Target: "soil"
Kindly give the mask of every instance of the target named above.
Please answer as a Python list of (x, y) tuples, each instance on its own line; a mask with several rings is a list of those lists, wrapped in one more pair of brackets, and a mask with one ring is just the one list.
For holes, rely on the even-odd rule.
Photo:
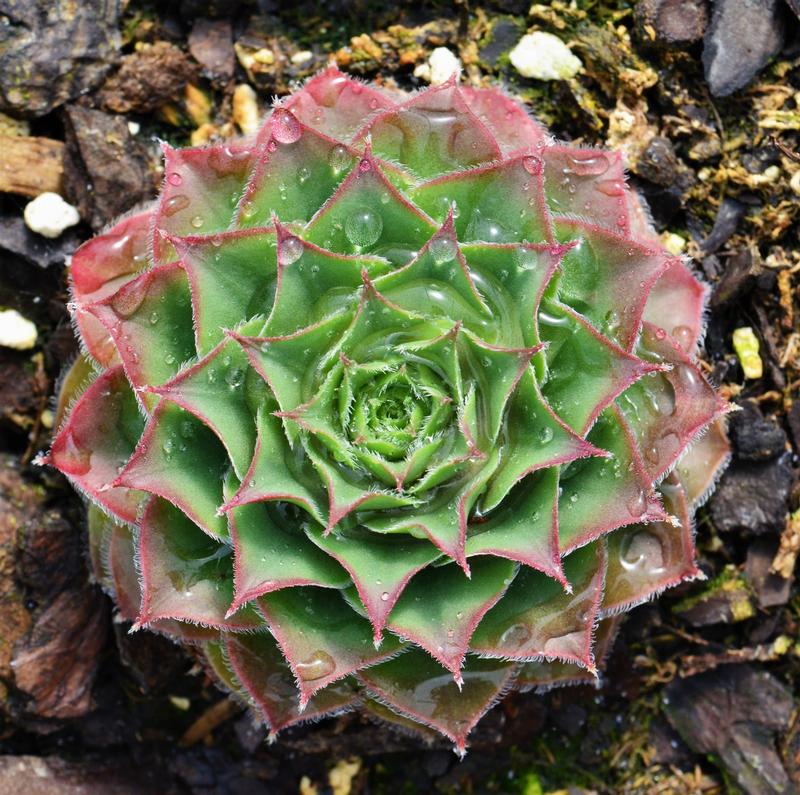
[[(746, 14), (736, 13), (736, 1), (592, 0), (530, 4), (527, 0), (426, 2), (207, 0), (58, 3), (0, 0), (0, 309), (15, 309), (37, 326), (37, 342), (23, 351), (0, 346), (0, 793), (35, 795), (363, 793), (791, 793), (800, 791), (800, 595), (793, 573), (800, 543), (800, 41), (797, 1), (748, 0)], [(88, 576), (82, 506), (63, 479), (31, 463), (49, 443), (57, 378), (77, 350), (68, 317), (65, 261), (75, 248), (119, 214), (154, 195), (161, 180), (159, 140), (181, 145), (223, 139), (246, 129), (254, 112), (333, 59), (346, 71), (409, 89), (425, 83), (414, 71), (440, 45), (460, 56), (466, 80), (505, 85), (562, 139), (622, 149), (667, 247), (693, 258), (693, 268), (711, 287), (703, 360), (710, 376), (742, 410), (732, 421), (733, 460), (715, 495), (696, 517), (699, 560), (707, 580), (683, 585), (628, 614), (606, 664), (601, 685), (510, 695), (480, 723), (461, 762), (444, 742), (429, 745), (353, 713), (285, 731), (272, 745), (244, 711), (218, 691), (191, 658), (162, 638), (142, 632), (132, 635)], [(566, 81), (526, 80), (510, 65), (509, 50), (532, 29), (556, 34), (582, 60), (582, 71)], [(26, 202), (43, 190), (56, 190), (80, 210), (81, 222), (54, 240), (32, 233), (21, 219)], [(762, 375), (746, 372), (732, 344), (733, 331), (748, 326), (758, 341)]]

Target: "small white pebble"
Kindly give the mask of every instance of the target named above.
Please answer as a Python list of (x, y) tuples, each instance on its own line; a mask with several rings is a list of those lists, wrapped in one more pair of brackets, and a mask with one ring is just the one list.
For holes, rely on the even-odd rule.
[(671, 254), (675, 256), (679, 256), (685, 251), (687, 243), (686, 239), (676, 233), (666, 231), (662, 233), (660, 239), (662, 244), (667, 250)]
[(54, 422), (54, 416), (53, 412), (49, 409), (45, 409), (40, 416), (41, 425), (47, 429), (52, 429)]
[(18, 350), (26, 350), (34, 347), (37, 340), (37, 329), (33, 322), (26, 319), (16, 310), (10, 309), (0, 311), (0, 346), (6, 347)]
[(446, 82), (454, 73), (460, 74), (462, 67), (461, 60), (446, 47), (438, 47), (433, 50), (426, 62), (416, 67), (414, 75), (423, 79), (434, 85), (440, 85)]
[(564, 80), (575, 76), (582, 67), (582, 63), (556, 35), (539, 31), (530, 34), (526, 34), (511, 51), (509, 55), (512, 64), (522, 76), (542, 80)]
[(77, 209), (68, 203), (58, 194), (51, 192), (44, 192), (28, 203), (24, 210), (24, 219), (26, 224), (32, 231), (49, 238), (56, 238), (67, 228), (75, 225), (81, 220)]
[(260, 121), (256, 93), (248, 84), (243, 83), (236, 86), (233, 94), (232, 105), (233, 117), (234, 121), (241, 131), (246, 135), (254, 134), (258, 129), (260, 125)]
[(132, 121), (127, 122), (128, 129), (131, 135), (136, 135), (140, 132), (141, 126), (138, 122)]
[(291, 61), (294, 65), (298, 66), (308, 62), (313, 58), (313, 53), (308, 50), (303, 50), (297, 52), (291, 56)]

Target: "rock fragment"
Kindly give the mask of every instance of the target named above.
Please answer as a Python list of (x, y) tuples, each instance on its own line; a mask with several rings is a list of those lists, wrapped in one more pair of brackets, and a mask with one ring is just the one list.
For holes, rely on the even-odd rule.
[(213, 20), (201, 18), (194, 21), (188, 40), (189, 49), (192, 56), (202, 67), (204, 75), (214, 81), (225, 82), (233, 78), (235, 63), (235, 53), (233, 47), (233, 40), (232, 27), (230, 21), (225, 19)]
[(780, 681), (768, 673), (747, 665), (725, 665), (691, 678), (673, 680), (664, 691), (664, 708), (669, 721), (695, 753), (715, 756), (743, 791), (751, 795), (775, 795), (794, 791), (775, 747), (774, 735), (789, 728), (793, 710), (793, 695)]
[(124, 56), (119, 70), (106, 81), (99, 93), (99, 99), (104, 107), (118, 113), (149, 113), (180, 96), (186, 85), (196, 74), (196, 68), (182, 50), (167, 42), (162, 41), (142, 50)]
[(103, 79), (120, 45), (119, 20), (122, 4), (114, 0), (82, 0), (78, 2), (52, 2), (48, 0), (0, 0), (0, 18), (8, 20), (2, 27), (4, 40), (0, 52), (0, 110), (27, 117), (37, 117), (91, 89)]
[(784, 6), (782, 0), (715, 0), (711, 23), (705, 35), (703, 58), (706, 79), (713, 96), (727, 96), (748, 84), (756, 75), (780, 50), (783, 44), (785, 32)]
[(65, 187), (67, 193), (77, 204), (81, 214), (94, 229), (98, 229), (138, 203), (153, 195), (156, 186), (149, 174), (143, 151), (133, 139), (124, 118), (71, 104), (65, 111), (65, 127), (69, 156), (66, 164)]
[(781, 531), (784, 525), (793, 477), (789, 453), (767, 462), (735, 461), (723, 476), (716, 491), (709, 502), (712, 521), (720, 532), (734, 532), (748, 536)]
[(635, 10), (636, 20), (641, 30), (646, 38), (653, 38), (659, 43), (670, 45), (683, 45), (692, 43), (702, 38), (708, 24), (708, 9), (705, 0), (639, 0)]

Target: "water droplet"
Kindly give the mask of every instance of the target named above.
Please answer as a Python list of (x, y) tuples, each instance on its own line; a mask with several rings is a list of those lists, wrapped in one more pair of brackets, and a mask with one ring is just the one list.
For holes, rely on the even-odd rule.
[(531, 637), (531, 633), (530, 628), (522, 624), (514, 624), (506, 629), (502, 634), (499, 640), (500, 647), (509, 646), (516, 648), (527, 642)]
[(345, 234), (352, 245), (361, 248), (368, 247), (374, 244), (381, 236), (383, 229), (383, 221), (380, 215), (366, 209), (361, 209), (350, 214), (345, 221), (344, 228)]
[(359, 164), (359, 171), (363, 173), (370, 171), (371, 167), (371, 163), (367, 158), (363, 158)]
[(453, 260), (457, 252), (457, 247), (455, 241), (449, 236), (445, 235), (432, 239), (429, 245), (429, 251), (435, 263), (440, 265)]
[(244, 371), (240, 368), (233, 368), (226, 373), (225, 379), (231, 389), (237, 389), (241, 387), (244, 382)]
[(620, 552), (620, 563), (624, 569), (650, 575), (659, 573), (664, 571), (664, 550), (661, 542), (655, 534), (648, 530), (640, 530), (626, 536), (622, 542)]
[(671, 334), (673, 338), (681, 347), (686, 352), (690, 352), (694, 339), (694, 334), (691, 328), (685, 325), (677, 325), (672, 329)]
[(553, 429), (549, 426), (544, 426), (539, 430), (538, 437), (541, 445), (545, 445), (552, 441), (554, 434)]
[(322, 650), (317, 650), (307, 659), (299, 663), (295, 666), (298, 677), (305, 681), (314, 681), (330, 675), (335, 671), (336, 665), (332, 656), (328, 653)]
[(301, 167), (298, 171), (298, 180), (300, 184), (304, 184), (310, 177), (310, 173), (309, 169), (305, 167)]
[(657, 327), (654, 332), (656, 339), (661, 340), (665, 338), (666, 334), (665, 330), (661, 327)]
[(183, 181), (182, 177), (178, 172), (173, 172), (168, 175), (167, 180), (169, 184), (176, 187), (181, 185)]
[(288, 110), (284, 108), (277, 108), (273, 113), (271, 121), (271, 128), (272, 134), (275, 140), (282, 144), (290, 144), (295, 142), (301, 137), (302, 131), (301, 125), (295, 116)]
[(191, 219), (190, 223), (193, 228), (198, 229), (202, 227), (204, 222), (203, 216), (196, 215)]
[(179, 194), (169, 198), (164, 202), (163, 211), (165, 216), (170, 217), (189, 206), (190, 202), (189, 197), (183, 194)]
[(523, 246), (520, 246), (515, 249), (514, 258), (518, 267), (524, 270), (533, 270), (538, 264), (538, 256), (536, 252)]
[(385, 602), (389, 600), (389, 596), (388, 592), (383, 592), (380, 597), (381, 601)]
[(646, 495), (641, 490), (629, 498), (626, 504), (629, 512), (634, 518), (639, 518), (646, 512), (647, 504)]
[(170, 456), (174, 448), (174, 442), (172, 438), (168, 438), (164, 440), (162, 445), (162, 449), (166, 456)]
[(171, 365), (175, 363), (176, 359), (174, 355), (169, 353), (164, 356), (164, 362), (169, 365)]
[(571, 168), (574, 173), (579, 176), (601, 176), (607, 172), (610, 164), (606, 155), (600, 152), (593, 152), (585, 153), (573, 153), (569, 158), (572, 164)]
[(542, 159), (534, 155), (524, 156), (522, 160), (522, 164), (525, 171), (532, 175), (539, 175), (542, 171)]
[(349, 167), (352, 160), (351, 156), (347, 149), (341, 145), (336, 145), (331, 150), (328, 157), (329, 164), (335, 175), (339, 175), (343, 171)]
[(594, 186), (596, 190), (605, 195), (611, 197), (616, 197), (623, 196), (625, 191), (624, 183), (620, 180), (612, 179), (598, 181)]
[(303, 255), (304, 249), (303, 243), (296, 237), (290, 236), (283, 240), (280, 245), (280, 254), (281, 264), (286, 265), (290, 265), (296, 262)]
[(149, 321), (150, 320), (150, 325), (155, 325), (157, 324), (159, 320), (159, 316), (157, 312), (153, 311), (150, 315)]

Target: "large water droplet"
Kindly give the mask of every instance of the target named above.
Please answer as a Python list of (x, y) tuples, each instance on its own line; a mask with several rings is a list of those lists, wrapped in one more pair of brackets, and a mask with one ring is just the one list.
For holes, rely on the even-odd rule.
[(168, 175), (167, 180), (169, 184), (177, 187), (181, 185), (183, 181), (182, 177), (178, 172), (173, 172)]
[(456, 256), (457, 248), (455, 241), (450, 236), (442, 236), (433, 239), (429, 245), (429, 251), (435, 263), (439, 265), (453, 260)]
[(360, 209), (350, 214), (345, 220), (344, 229), (346, 236), (352, 245), (360, 248), (364, 248), (373, 245), (381, 236), (383, 229), (383, 221), (380, 215), (367, 209)]
[(335, 145), (330, 151), (328, 159), (330, 166), (336, 176), (349, 167), (352, 161), (352, 157), (346, 148), (341, 145)]
[(690, 352), (694, 339), (694, 334), (691, 328), (685, 325), (677, 325), (672, 329), (671, 334), (673, 338), (681, 347), (685, 352)]
[(290, 265), (296, 262), (303, 255), (304, 249), (303, 243), (296, 237), (290, 236), (283, 240), (280, 245), (280, 256), (281, 264), (286, 265)]
[(502, 634), (499, 641), (500, 647), (509, 646), (517, 648), (528, 641), (531, 637), (531, 633), (530, 628), (522, 624), (514, 624), (506, 629)]
[(605, 180), (599, 181), (595, 184), (595, 189), (606, 196), (613, 197), (619, 197), (624, 195), (625, 189), (624, 183), (620, 180), (616, 179), (609, 179)]
[(629, 498), (626, 505), (630, 515), (637, 519), (643, 516), (647, 507), (646, 495), (641, 490)]
[(336, 665), (332, 656), (328, 653), (322, 650), (318, 650), (312, 653), (310, 657), (296, 665), (296, 672), (299, 678), (305, 681), (314, 681), (330, 675), (335, 671)]
[(523, 168), (530, 174), (535, 176), (541, 173), (542, 169), (542, 161), (540, 157), (534, 155), (531, 155), (523, 157), (522, 162)]
[(283, 108), (277, 108), (273, 114), (271, 122), (271, 129), (273, 137), (280, 143), (285, 144), (290, 144), (296, 142), (301, 136), (302, 132), (302, 128), (296, 117), (289, 111)]
[(579, 176), (600, 176), (606, 173), (609, 167), (609, 161), (606, 155), (600, 152), (592, 152), (590, 153), (574, 153), (569, 157), (572, 172)]
[(553, 429), (549, 426), (544, 426), (538, 431), (538, 436), (540, 444), (545, 445), (552, 441), (554, 434)]
[(80, 446), (71, 429), (65, 436), (63, 450), (60, 451), (59, 462), (60, 467), (66, 471), (71, 475), (79, 477), (86, 474), (91, 468), (91, 451)]
[(622, 542), (620, 553), (620, 564), (628, 571), (635, 571), (642, 574), (656, 574), (664, 571), (664, 550), (661, 542), (656, 535), (647, 530), (641, 530), (625, 537)]
[(163, 212), (165, 216), (170, 217), (189, 206), (190, 202), (189, 197), (183, 194), (178, 194), (167, 199), (164, 203), (163, 208)]

